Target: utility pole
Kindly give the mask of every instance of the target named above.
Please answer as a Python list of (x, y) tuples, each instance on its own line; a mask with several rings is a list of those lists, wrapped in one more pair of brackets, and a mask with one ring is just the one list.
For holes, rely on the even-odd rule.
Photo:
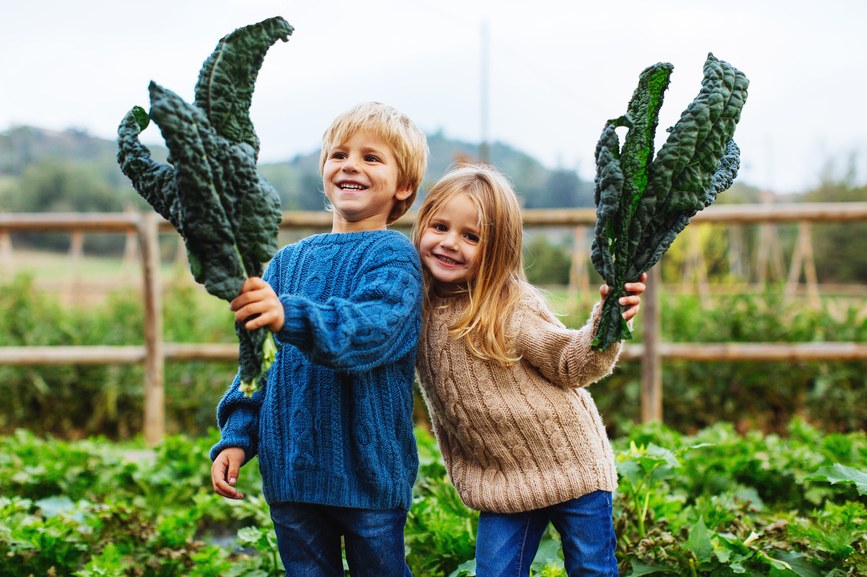
[(480, 104), (481, 136), (479, 155), (481, 162), (486, 163), (490, 163), (490, 150), (488, 139), (489, 89), (489, 27), (487, 21), (483, 21), (481, 25), (481, 49), (480, 92), (481, 100)]

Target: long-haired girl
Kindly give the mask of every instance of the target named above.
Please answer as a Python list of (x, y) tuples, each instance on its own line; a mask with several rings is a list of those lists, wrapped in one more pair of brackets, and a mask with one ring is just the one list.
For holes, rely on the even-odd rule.
[[(612, 452), (599, 412), (585, 387), (612, 372), (622, 347), (618, 344), (601, 352), (590, 349), (601, 306), (596, 305), (588, 323), (579, 330), (568, 330), (548, 309), (539, 293), (526, 281), (523, 270), (521, 209), (511, 184), (499, 171), (484, 165), (465, 165), (452, 169), (431, 188), (417, 218), (412, 237), (421, 257), (425, 278), (424, 320), (417, 361), (423, 394), (450, 478), (465, 504), (480, 511), (476, 550), (477, 576), (527, 575), (547, 524), (552, 523), (561, 535), (567, 575), (617, 575), (611, 496), (618, 482)], [(645, 286), (643, 282), (625, 284), (627, 296), (621, 298), (627, 321), (636, 315)], [(604, 285), (600, 290), (603, 299), (609, 290)]]

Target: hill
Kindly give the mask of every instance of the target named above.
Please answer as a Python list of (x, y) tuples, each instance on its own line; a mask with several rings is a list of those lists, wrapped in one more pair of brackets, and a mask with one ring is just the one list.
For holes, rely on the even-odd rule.
[[(79, 130), (51, 131), (35, 127), (21, 126), (0, 133), (0, 211), (49, 211), (53, 210), (104, 211), (122, 210), (129, 205), (144, 207), (115, 162), (116, 145), (113, 140), (98, 138)], [(491, 163), (511, 178), (526, 208), (576, 207), (593, 205), (593, 183), (582, 179), (575, 171), (547, 168), (530, 156), (503, 143), (495, 142), (489, 147)], [(260, 172), (280, 192), (284, 210), (320, 210), (323, 203), (318, 150), (313, 150), (282, 162), (259, 163)], [(440, 132), (428, 135), (431, 159), (418, 201), (424, 198), (424, 191), (457, 160), (478, 158), (479, 145), (473, 143), (450, 139)], [(164, 160), (167, 154), (163, 147), (151, 146), (155, 158)]]

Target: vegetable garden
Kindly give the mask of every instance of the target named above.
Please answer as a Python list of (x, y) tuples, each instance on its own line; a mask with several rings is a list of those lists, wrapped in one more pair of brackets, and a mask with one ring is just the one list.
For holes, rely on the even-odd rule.
[[(835, 577), (867, 575), (867, 481), (862, 467), (867, 455), (865, 433), (825, 434), (799, 420), (794, 420), (783, 435), (737, 434), (730, 425), (719, 424), (686, 436), (659, 425), (631, 427), (614, 441), (621, 484), (614, 504), (622, 575), (747, 575)], [(150, 452), (135, 444), (116, 444), (99, 437), (75, 442), (44, 438), (22, 430), (0, 439), (0, 574), (9, 577), (37, 575), (104, 576), (217, 576), (260, 577), (282, 575), (267, 507), (258, 492), (256, 469), (247, 467), (239, 483), (248, 498), (239, 502), (226, 501), (211, 492), (207, 451), (216, 438), (213, 430), (203, 437), (169, 436)], [(408, 561), (416, 576), (474, 576), (473, 554), (475, 515), (464, 507), (445, 477), (445, 470), (429, 432), (419, 428), (421, 467), (406, 531)], [(548, 533), (533, 565), (534, 576), (564, 576), (555, 532)]]
[[(625, 359), (615, 373), (592, 390), (613, 436), (621, 481), (615, 503), (621, 568), (623, 575), (865, 575), (865, 484), (867, 396), (863, 361), (713, 362), (665, 361), (664, 412), (666, 425), (640, 425), (641, 364)], [(165, 367), (167, 437), (151, 448), (142, 438), (145, 367), (140, 363), (0, 366), (0, 388), (6, 401), (0, 417), (0, 441), (1, 575), (280, 575), (269, 519), (258, 489), (255, 468), (245, 468), (241, 483), (248, 499), (236, 505), (211, 494), (206, 453), (214, 439), (214, 406), (236, 367), (231, 360), (167, 360)], [(820, 308), (805, 307), (800, 299), (787, 299), (777, 285), (760, 293), (713, 296), (712, 305), (695, 295), (662, 293), (661, 300), (662, 340), (689, 342), (867, 342), (867, 320), (862, 306), (842, 307), (828, 298)], [(142, 345), (146, 318), (139, 291), (120, 290), (85, 308), (63, 306), (52, 296), (34, 288), (33, 277), (23, 274), (3, 283), (0, 299), (0, 345)], [(416, 576), (473, 575), (474, 514), (462, 505), (448, 482), (421, 412), (418, 431), (422, 462), (408, 529), (408, 558)], [(214, 343), (238, 350), (227, 308), (190, 281), (187, 269), (163, 263), (163, 336), (168, 343)], [(534, 566), (534, 575), (563, 575), (556, 533), (548, 534)], [(565, 293), (551, 292), (555, 308), (567, 313)]]
[[(276, 247), (280, 216), (277, 192), (255, 172), (259, 144), (247, 114), (257, 70), (269, 46), (293, 31), (283, 19), (272, 19), (224, 37), (201, 71), (193, 106), (152, 82), (150, 113), (136, 107), (121, 122), (119, 163), (137, 190), (181, 236), (187, 258), (163, 286), (158, 221), (153, 214), (112, 219), (109, 231), (137, 232), (142, 253), (142, 292), (121, 290), (86, 308), (65, 307), (36, 289), (30, 275), (7, 275), (0, 290), (0, 353), (0, 392), (5, 400), (0, 425), (0, 573), (5, 576), (198, 576), (269, 577), (283, 574), (256, 467), (244, 467), (239, 486), (247, 498), (228, 502), (212, 492), (207, 454), (215, 441), (214, 408), (240, 360), (244, 390), (251, 393), (270, 360), (269, 334), (234, 333), (228, 308), (190, 283), (189, 273), (214, 296), (230, 300), (246, 276), (257, 274)], [(814, 294), (809, 308), (771, 286), (762, 293), (725, 295), (654, 295), (645, 302), (645, 338), (629, 349), (616, 373), (591, 388), (613, 438), (620, 484), (613, 508), (621, 573), (626, 576), (703, 576), (838, 577), (867, 575), (867, 384), (863, 364), (867, 354), (867, 310), (835, 302), (834, 311)], [(656, 117), (672, 66), (660, 64), (645, 71), (626, 115), (607, 124), (597, 149), (597, 221), (591, 264), (615, 289), (656, 263), (693, 216), (733, 183), (739, 151), (730, 139), (746, 95), (746, 77), (709, 55), (701, 94), (683, 116), (656, 160), (651, 159)], [(451, 486), (419, 400), (415, 422), (421, 462), (406, 530), (408, 563), (418, 577), (475, 576), (473, 555), (476, 514), (464, 506)], [(784, 343), (793, 363), (769, 363), (759, 356), (706, 363), (678, 362), (696, 353), (667, 352), (665, 399), (661, 397), (660, 338), (714, 350), (712, 343)], [(547, 533), (531, 569), (536, 577), (564, 575), (557, 534)], [(158, 124), (170, 150), (171, 165), (155, 162), (137, 137), (151, 119)], [(630, 335), (617, 310), (611, 308), (595, 346), (603, 348)], [(35, 228), (75, 230), (76, 224), (48, 218)], [(21, 224), (19, 219), (0, 219), (0, 234)], [(587, 312), (572, 309), (571, 324), (582, 324)], [(622, 150), (614, 130), (629, 128)], [(840, 342), (841, 347), (810, 348), (817, 342)]]

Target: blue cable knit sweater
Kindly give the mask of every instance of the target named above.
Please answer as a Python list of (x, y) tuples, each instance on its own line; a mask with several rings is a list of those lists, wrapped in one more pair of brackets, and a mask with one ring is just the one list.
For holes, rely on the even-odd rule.
[(258, 454), (264, 495), (268, 502), (300, 502), (369, 509), (409, 508), (418, 465), (412, 418), (415, 357), (421, 322), (421, 271), (417, 253), (407, 238), (399, 232), (385, 230), (314, 235), (278, 251), (263, 277), (275, 289), (285, 309), (285, 324), (275, 336), (280, 348), (264, 387), (248, 399), (238, 389), (238, 376), (220, 402), (216, 411), (222, 439), (210, 450), (212, 460), (226, 447), (243, 447), (248, 461)]

